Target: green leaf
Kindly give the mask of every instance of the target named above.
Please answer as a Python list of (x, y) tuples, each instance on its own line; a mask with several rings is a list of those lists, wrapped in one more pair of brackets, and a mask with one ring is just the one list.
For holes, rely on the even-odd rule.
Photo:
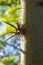
[(0, 49), (3, 49), (6, 45), (3, 41), (0, 40)]

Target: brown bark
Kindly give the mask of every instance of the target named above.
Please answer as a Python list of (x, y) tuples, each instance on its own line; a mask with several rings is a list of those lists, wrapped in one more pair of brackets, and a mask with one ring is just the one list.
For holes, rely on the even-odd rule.
[[(25, 31), (25, 39), (23, 37), (21, 40), (22, 40), (21, 45), (21, 49), (25, 51), (25, 53), (21, 53), (21, 65), (43, 65), (43, 17), (42, 19), (43, 15), (43, 13), (42, 15), (43, 11), (43, 7), (40, 6), (36, 7), (37, 2), (35, 2), (39, 0), (20, 0), (22, 1), (21, 5), (22, 3), (22, 8), (25, 8), (21, 10), (23, 11), (22, 12), (23, 16), (22, 14), (23, 19), (22, 17), (23, 20), (22, 20), (25, 24), (24, 23)], [(25, 41), (24, 43), (23, 38), (24, 39)], [(42, 13), (40, 12), (42, 11)]]

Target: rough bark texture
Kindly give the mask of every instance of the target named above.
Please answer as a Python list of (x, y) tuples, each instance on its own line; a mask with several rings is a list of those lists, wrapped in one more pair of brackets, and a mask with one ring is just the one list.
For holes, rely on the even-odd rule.
[(21, 51), (21, 65), (43, 65), (43, 7), (39, 6), (41, 5), (37, 6), (35, 5), (37, 5), (37, 1), (40, 1), (38, 0), (21, 0), (22, 2), (22, 7), (25, 9), (22, 10), (23, 14), (22, 12), (23, 16), (22, 15), (23, 19), (23, 22), (25, 22), (24, 27), (25, 25), (25, 42), (23, 42), (24, 37), (23, 39), (22, 37), (22, 39), (21, 42), (22, 40), (21, 45), (21, 49), (25, 51), (25, 53), (22, 53)]

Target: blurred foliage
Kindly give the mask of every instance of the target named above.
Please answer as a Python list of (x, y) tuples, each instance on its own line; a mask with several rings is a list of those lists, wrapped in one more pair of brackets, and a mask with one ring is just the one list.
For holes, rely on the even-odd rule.
[(0, 65), (18, 65), (19, 64), (19, 60), (16, 64), (16, 62), (14, 62), (14, 56), (8, 56), (10, 57), (5, 57), (4, 59), (0, 61)]
[(3, 41), (0, 40), (0, 50), (4, 48), (6, 45)]
[[(8, 22), (12, 24), (17, 27), (17, 21), (20, 22), (21, 22), (22, 18), (21, 17), (21, 9), (20, 0), (0, 0), (0, 37), (6, 35), (6, 33), (12, 32), (16, 32), (16, 29), (9, 25), (4, 22)], [(15, 57), (14, 59), (14, 56), (9, 56), (7, 57), (6, 57), (2, 60), (0, 60), (0, 65), (18, 65), (19, 64), (19, 60), (16, 64), (14, 61)], [(4, 41), (3, 43), (0, 39), (0, 49), (3, 49), (5, 46)]]
[[(18, 22), (16, 21), (21, 22), (22, 18), (21, 17), (21, 7), (19, 1), (20, 0), (0, 0), (0, 22), (2, 21), (3, 22), (7, 22), (11, 23), (17, 27), (16, 22)], [(1, 33), (0, 31), (0, 35), (2, 35), (6, 33), (7, 32), (16, 31), (14, 28), (6, 24), (5, 23), (3, 29), (5, 26), (5, 28)], [(0, 24), (1, 26), (1, 23)], [(3, 32), (4, 31), (6, 32)]]

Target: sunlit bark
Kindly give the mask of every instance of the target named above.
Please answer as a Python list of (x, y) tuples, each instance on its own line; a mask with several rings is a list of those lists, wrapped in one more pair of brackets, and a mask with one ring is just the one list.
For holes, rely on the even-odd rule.
[[(19, 65), (43, 65), (43, 7), (39, 6), (36, 6), (38, 1), (40, 0), (21, 0), (21, 2), (22, 8), (25, 8), (23, 9), (22, 10), (22, 19), (23, 23), (26, 23), (24, 24), (25, 30), (25, 37), (22, 37), (21, 40), (22, 41), (21, 44), (21, 49), (25, 51), (25, 55), (24, 53), (21, 53), (21, 64)], [(23, 40), (24, 38), (25, 42)]]

